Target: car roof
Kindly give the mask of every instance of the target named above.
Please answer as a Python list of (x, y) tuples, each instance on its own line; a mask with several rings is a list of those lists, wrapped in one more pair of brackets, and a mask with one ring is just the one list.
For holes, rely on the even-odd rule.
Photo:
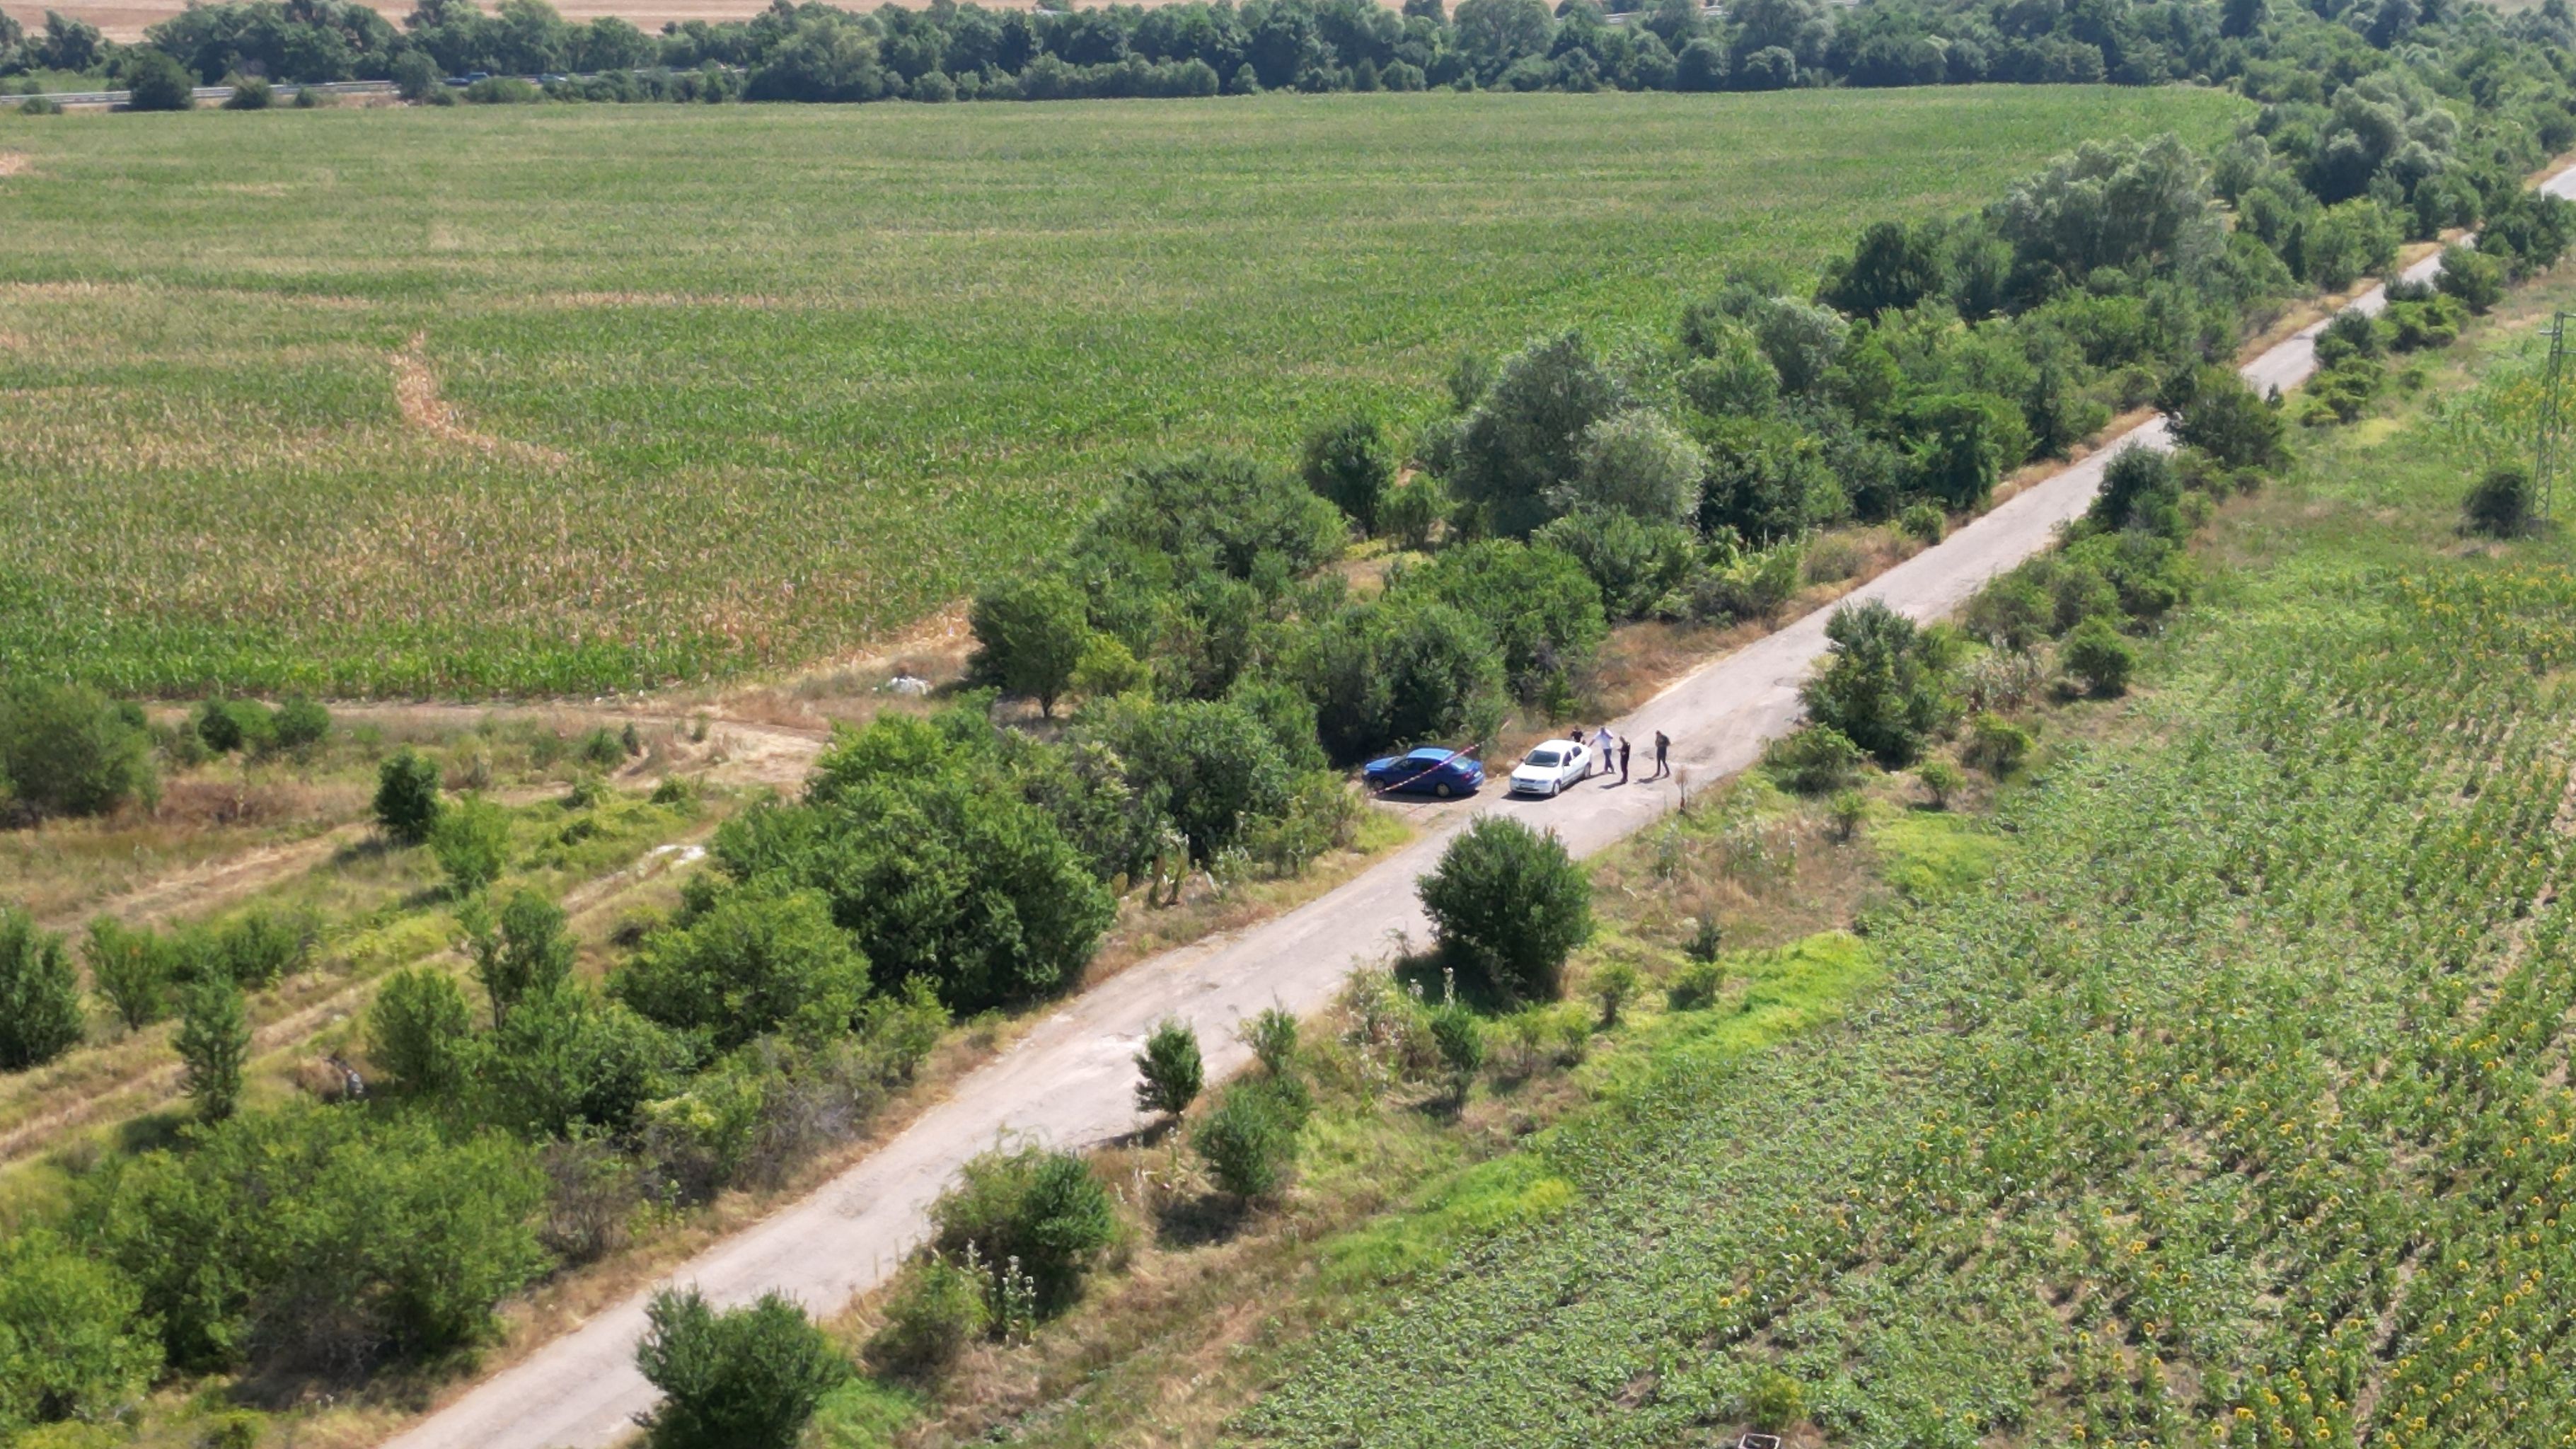
[(1529, 762), (1551, 762), (1563, 758), (1564, 747), (1556, 744), (1543, 744), (1533, 748), (1526, 757)]
[(1451, 756), (1454, 752), (1446, 748), (1434, 747), (1424, 747), (1413, 750), (1404, 758), (1413, 759), (1445, 759)]

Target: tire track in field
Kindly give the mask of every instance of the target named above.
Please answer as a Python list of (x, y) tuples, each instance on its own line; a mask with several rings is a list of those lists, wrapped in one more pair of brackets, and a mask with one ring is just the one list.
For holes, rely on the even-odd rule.
[(438, 378), (425, 356), (426, 330), (414, 332), (401, 350), (391, 354), (394, 400), (403, 419), (410, 427), (442, 441), (499, 457), (547, 468), (565, 467), (572, 462), (571, 455), (556, 449), (505, 439), (470, 428), (460, 421), (455, 408), (441, 397)]

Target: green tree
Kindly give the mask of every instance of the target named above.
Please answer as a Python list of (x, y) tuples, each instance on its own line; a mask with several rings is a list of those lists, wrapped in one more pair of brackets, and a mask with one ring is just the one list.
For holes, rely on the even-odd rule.
[(679, 1041), (619, 1002), (602, 999), (580, 982), (560, 979), (532, 989), (514, 1004), (484, 1053), (479, 1079), (487, 1098), (486, 1117), (532, 1138), (562, 1137), (587, 1127), (618, 1134), (633, 1129), (646, 1102), (672, 1094), (672, 1077), (690, 1055)]
[(1551, 546), (1495, 538), (1443, 550), (1420, 568), (1408, 570), (1395, 587), (1401, 595), (1433, 598), (1482, 620), (1500, 650), (1501, 666), (1514, 691), (1527, 701), (1567, 694), (1609, 632), (1600, 590), (1576, 558)]
[(1050, 719), (1054, 704), (1068, 686), (1091, 638), (1081, 593), (1060, 577), (1044, 574), (1009, 578), (980, 591), (970, 607), (970, 624), (978, 644), (970, 665), (973, 675), (1012, 693), (1035, 698)]
[(1482, 1026), (1475, 1013), (1461, 1002), (1444, 1002), (1430, 1013), (1428, 1025), (1433, 1042), (1451, 1077), (1451, 1093), (1454, 1100), (1463, 1101), (1476, 1075), (1482, 1068), (1486, 1059), (1486, 1041)]
[(1698, 446), (1659, 413), (1634, 408), (1599, 421), (1585, 431), (1576, 476), (1554, 489), (1550, 502), (1559, 514), (1592, 509), (1623, 513), (1651, 523), (1676, 524), (1695, 517), (1708, 458)]
[(1079, 1156), (1030, 1147), (985, 1153), (961, 1167), (957, 1183), (932, 1206), (933, 1248), (955, 1261), (964, 1261), (971, 1244), (977, 1259), (999, 1275), (1013, 1258), (1034, 1286), (1040, 1313), (1059, 1312), (1078, 1296), (1084, 1279), (1116, 1239), (1117, 1223), (1109, 1194)]
[(1135, 1092), (1138, 1111), (1179, 1117), (1200, 1093), (1205, 1076), (1200, 1044), (1193, 1028), (1176, 1018), (1166, 1018), (1151, 1031), (1135, 1060), (1140, 1076)]
[(611, 992), (646, 1018), (702, 1039), (718, 1052), (727, 1050), (781, 1028), (806, 1041), (826, 1041), (847, 1033), (870, 989), (868, 963), (832, 919), (829, 903), (818, 890), (772, 893), (738, 889), (722, 894), (710, 908), (648, 938), (634, 959), (612, 977)]
[(1899, 768), (1919, 757), (1928, 742), (1955, 719), (1957, 707), (1948, 685), (1952, 662), (1942, 636), (1924, 631), (1882, 602), (1875, 599), (1837, 609), (1826, 627), (1832, 649), (1822, 669), (1801, 689), (1801, 698), (1813, 723), (1837, 731), (1888, 768)]
[(1518, 996), (1552, 999), (1562, 995), (1562, 974), (1567, 955), (1590, 938), (1594, 928), (1590, 882), (1554, 833), (1543, 835), (1516, 821), (1485, 815), (1452, 840), (1437, 867), (1417, 887), (1440, 947), (1455, 963), (1483, 974), (1496, 988)]
[(0, 1436), (63, 1420), (107, 1421), (143, 1394), (162, 1366), (160, 1347), (140, 1312), (140, 1290), (112, 1265), (43, 1227), (0, 1236)]
[(0, 906), (0, 1071), (20, 1071), (52, 1061), (83, 1040), (83, 1022), (76, 976), (62, 936), (39, 929), (29, 912)]
[(1890, 221), (1878, 221), (1864, 228), (1851, 257), (1828, 266), (1817, 299), (1852, 317), (1874, 317), (1883, 312), (1905, 309), (1942, 292), (1946, 283), (1938, 226), (1923, 223), (1912, 227)]
[(126, 51), (121, 81), (129, 94), (128, 108), (137, 111), (184, 111), (192, 108), (194, 79), (175, 59), (156, 49), (139, 47)]
[(470, 793), (441, 811), (428, 839), (431, 851), (446, 877), (452, 895), (461, 900), (471, 897), (496, 880), (507, 863), (510, 828), (508, 812), (497, 804)]
[(1354, 413), (1329, 422), (1309, 435), (1304, 451), (1303, 476), (1307, 486), (1336, 505), (1363, 533), (1378, 533), (1380, 503), (1395, 480), (1397, 460), (1380, 423), (1371, 415)]
[(469, 900), (457, 914), (467, 951), (490, 1002), (495, 1029), (505, 1024), (511, 1008), (530, 994), (549, 991), (570, 978), (577, 948), (566, 930), (566, 916), (553, 902), (530, 888), (512, 893), (496, 921), (481, 902)]
[(648, 1332), (637, 1348), (637, 1368), (665, 1397), (644, 1420), (653, 1449), (793, 1449), (822, 1399), (851, 1375), (850, 1364), (797, 1304), (774, 1291), (745, 1306), (719, 1313), (694, 1289), (657, 1291), (648, 1309)]
[(2168, 415), (2175, 444), (2201, 450), (2229, 467), (2275, 468), (2285, 461), (2284, 426), (2279, 411), (2255, 393), (2232, 367), (2204, 364), (2177, 373), (2158, 394), (2157, 405)]
[(1317, 705), (1319, 734), (1329, 755), (1340, 761), (1357, 761), (1384, 744), (1408, 741), (1479, 741), (1489, 735), (1503, 709), (1504, 668), (1490, 628), (1460, 609), (1428, 598), (1399, 596), (1344, 609), (1318, 631), (1301, 666)]
[(430, 967), (411, 967), (391, 974), (369, 1007), (366, 1020), (369, 1059), (374, 1066), (413, 1093), (431, 1097), (450, 1095), (463, 1087), (472, 1070), (475, 1040), (470, 1008), (454, 978)]
[(379, 770), (379, 785), (372, 804), (374, 819), (388, 838), (402, 845), (420, 845), (428, 840), (442, 812), (439, 775), (435, 764), (407, 746), (385, 760)]
[(286, 698), (273, 716), (273, 737), (276, 748), (290, 751), (306, 749), (321, 742), (328, 734), (332, 721), (328, 708), (306, 696), (297, 695)]
[(402, 100), (416, 103), (425, 99), (442, 84), (436, 63), (426, 54), (418, 50), (409, 50), (391, 62), (389, 76)]
[(183, 1063), (186, 1093), (196, 1102), (200, 1120), (218, 1123), (232, 1116), (238, 1106), (252, 1038), (241, 988), (227, 977), (211, 976), (190, 983), (181, 995), (181, 1024), (173, 1042)]
[(2109, 620), (2098, 616), (2085, 620), (2066, 636), (2061, 647), (2061, 659), (2069, 674), (2093, 694), (2106, 696), (2124, 693), (2135, 664), (2134, 651)]
[(2518, 464), (2510, 464), (2490, 469), (2470, 491), (2463, 502), (2464, 525), (2468, 530), (2498, 538), (2517, 537), (2531, 530), (2536, 520), (2536, 494), (2529, 470)]
[(92, 689), (24, 680), (0, 686), (0, 812), (11, 806), (24, 814), (85, 816), (108, 813), (129, 800), (151, 797), (156, 788), (149, 741), (139, 712), (119, 709)]
[(2029, 436), (2022, 412), (2004, 399), (1984, 392), (1921, 397), (1901, 408), (1900, 434), (1912, 440), (1908, 457), (1913, 486), (1957, 511), (1982, 508), (2003, 471), (2019, 465), (2028, 455)]
[(2435, 285), (2443, 293), (2457, 298), (2474, 313), (2484, 314), (2503, 298), (2506, 280), (2506, 266), (2503, 259), (2457, 244), (2445, 246), (2441, 256), (2441, 266), (2435, 278)]
[(1129, 776), (1187, 838), (1193, 858), (1204, 860), (1237, 843), (1247, 826), (1284, 816), (1297, 785), (1291, 761), (1274, 732), (1253, 711), (1236, 702), (1187, 700), (1114, 712), (1097, 725), (1101, 737), (1127, 762)]
[(989, 1331), (992, 1322), (988, 1279), (978, 1272), (933, 1253), (909, 1263), (888, 1299), (883, 1327), (867, 1342), (866, 1355), (871, 1364), (894, 1375), (919, 1380), (934, 1380), (950, 1366), (966, 1346)]
[[(1483, 506), (1496, 533), (1514, 538), (1529, 533), (1551, 516), (1550, 493), (1579, 476), (1590, 428), (1624, 410), (1628, 402), (1624, 389), (1595, 359), (1579, 333), (1567, 332), (1530, 346), (1504, 362), (1490, 389), (1466, 416), (1458, 436), (1451, 488), (1459, 498)], [(1521, 0), (1493, 0), (1500, 5)]]

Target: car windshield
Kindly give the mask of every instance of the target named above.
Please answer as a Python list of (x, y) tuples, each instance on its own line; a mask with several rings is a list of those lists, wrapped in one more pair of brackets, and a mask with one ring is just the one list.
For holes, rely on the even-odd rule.
[(1561, 764), (1563, 757), (1558, 749), (1550, 747), (1542, 747), (1532, 751), (1527, 757), (1525, 763), (1532, 766), (1551, 768)]

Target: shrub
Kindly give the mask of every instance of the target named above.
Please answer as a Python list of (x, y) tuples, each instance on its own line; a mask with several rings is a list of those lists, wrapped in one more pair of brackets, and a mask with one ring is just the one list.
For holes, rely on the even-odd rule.
[(2536, 522), (2536, 491), (2529, 471), (2516, 463), (2490, 469), (2469, 492), (2463, 502), (2464, 527), (2469, 531), (2499, 538), (2517, 537), (2530, 531)]
[(983, 1154), (961, 1168), (958, 1183), (932, 1206), (933, 1247), (953, 1259), (964, 1260), (969, 1247), (997, 1278), (1015, 1263), (1031, 1282), (1039, 1313), (1057, 1313), (1077, 1299), (1084, 1279), (1116, 1239), (1117, 1226), (1109, 1194), (1078, 1155), (1031, 1147)]
[(970, 625), (978, 644), (969, 666), (974, 677), (1012, 693), (1035, 698), (1047, 718), (1082, 661), (1090, 636), (1083, 597), (1069, 582), (1051, 575), (1017, 576), (981, 590), (970, 606)]
[(1965, 787), (1966, 779), (1959, 767), (1946, 760), (1937, 758), (1924, 761), (1915, 771), (1916, 777), (1930, 796), (1935, 809), (1946, 809), (1952, 797)]
[(1466, 417), (1457, 438), (1452, 488), (1462, 499), (1483, 506), (1497, 534), (1515, 537), (1527, 534), (1550, 517), (1549, 492), (1579, 475), (1588, 429), (1626, 408), (1626, 390), (1599, 364), (1578, 332), (1538, 341), (1506, 360)]
[(412, 967), (391, 974), (369, 1007), (366, 1020), (368, 1052), (372, 1064), (407, 1090), (424, 1096), (444, 1096), (462, 1088), (471, 1072), (475, 1040), (470, 1010), (461, 989), (451, 976), (428, 967)]
[(111, 1265), (40, 1227), (0, 1237), (0, 1435), (12, 1436), (43, 1424), (71, 1420), (106, 1422), (142, 1395), (163, 1365), (159, 1346), (140, 1313), (140, 1290)]
[(1460, 966), (1482, 973), (1493, 986), (1510, 995), (1552, 999), (1562, 994), (1562, 970), (1568, 954), (1590, 938), (1594, 929), (1590, 882), (1554, 834), (1542, 835), (1513, 820), (1484, 815), (1451, 841), (1436, 868), (1417, 887), (1441, 950)]
[(1461, 1096), (1486, 1060), (1486, 1045), (1482, 1025), (1473, 1011), (1454, 1000), (1432, 1010), (1427, 1021), (1430, 1037), (1451, 1077), (1453, 1094)]
[(175, 980), (173, 953), (152, 931), (125, 927), (111, 917), (99, 916), (90, 923), (84, 951), (93, 986), (130, 1032), (164, 1018), (171, 1010), (170, 993)]
[(637, 1348), (637, 1368), (665, 1396), (644, 1421), (653, 1449), (793, 1449), (822, 1399), (851, 1375), (850, 1365), (799, 1305), (774, 1291), (743, 1307), (717, 1312), (696, 1289), (657, 1291), (648, 1309), (648, 1333)]
[(1846, 789), (1835, 792), (1827, 804), (1828, 815), (1836, 840), (1846, 842), (1852, 839), (1867, 818), (1868, 808), (1867, 801), (1857, 790)]
[(1243, 1039), (1265, 1070), (1273, 1075), (1285, 1075), (1293, 1069), (1298, 1045), (1299, 1029), (1296, 1017), (1282, 1008), (1271, 1007), (1246, 1020), (1240, 1028)]
[(193, 78), (173, 57), (155, 49), (136, 47), (125, 52), (123, 83), (129, 93), (128, 108), (137, 111), (184, 111), (194, 107)]
[(1307, 485), (1342, 511), (1362, 532), (1373, 534), (1379, 530), (1381, 504), (1396, 475), (1396, 459), (1379, 423), (1367, 414), (1352, 414), (1328, 423), (1309, 435), (1304, 454), (1302, 475)]
[(684, 924), (656, 933), (612, 980), (611, 992), (646, 1018), (696, 1036), (715, 1051), (725, 1051), (782, 1027), (803, 1041), (822, 1041), (847, 1032), (869, 990), (869, 965), (832, 918), (828, 903), (818, 891), (779, 892), (729, 891)]
[(1430, 597), (1481, 620), (1499, 647), (1503, 672), (1512, 689), (1526, 701), (1567, 694), (1609, 632), (1599, 587), (1574, 556), (1547, 545), (1493, 538), (1443, 550), (1427, 565), (1407, 571), (1394, 587), (1408, 597)]
[(1140, 1076), (1135, 1092), (1138, 1111), (1179, 1117), (1199, 1094), (1203, 1084), (1204, 1070), (1200, 1045), (1193, 1029), (1176, 1018), (1166, 1018), (1151, 1031), (1135, 1060)]
[(1438, 478), (1426, 473), (1418, 473), (1388, 489), (1380, 501), (1377, 518), (1380, 530), (1404, 548), (1419, 551), (1429, 547), (1434, 529), (1454, 505), (1446, 487)]
[(1282, 1079), (1261, 1078), (1239, 1082), (1225, 1091), (1193, 1135), (1192, 1144), (1220, 1189), (1243, 1200), (1268, 1198), (1284, 1186), (1296, 1160), (1305, 1110), (1302, 1097)]
[(1625, 1005), (1637, 994), (1641, 979), (1633, 964), (1623, 959), (1615, 959), (1605, 963), (1592, 974), (1589, 984), (1589, 992), (1600, 1007), (1600, 1027), (1605, 1030), (1616, 1028)]
[(498, 804), (470, 794), (441, 812), (431, 831), (429, 843), (433, 855), (447, 879), (451, 893), (460, 900), (472, 896), (497, 879), (507, 863), (510, 828), (509, 814)]
[(273, 718), (273, 740), (276, 748), (283, 750), (301, 750), (319, 743), (327, 736), (332, 722), (329, 709), (306, 696), (289, 696), (279, 707)]
[(83, 1025), (76, 977), (62, 936), (39, 929), (29, 912), (0, 906), (0, 1071), (20, 1071), (49, 1062), (82, 1041)]
[(1651, 523), (1676, 524), (1697, 516), (1702, 481), (1710, 462), (1699, 446), (1657, 412), (1635, 408), (1600, 420), (1585, 431), (1576, 474), (1552, 488), (1548, 501), (1559, 514), (1588, 509), (1624, 514)]
[(156, 786), (150, 755), (151, 741), (138, 713), (115, 706), (97, 692), (82, 687), (20, 681), (0, 687), (0, 805), (22, 815), (99, 815), (113, 810), (131, 799), (151, 799)]
[(2108, 620), (2097, 616), (2079, 625), (2061, 644), (2061, 661), (2071, 677), (2091, 693), (2109, 697), (2124, 692), (2136, 662), (2132, 648)]
[(2283, 426), (2279, 411), (2251, 389), (2233, 368), (2203, 364), (2176, 374), (2159, 392), (2156, 404), (2168, 416), (2176, 445), (2201, 450), (2230, 468), (2279, 466), (2284, 460)]
[(462, 93), (462, 99), (469, 104), (527, 104), (544, 100), (544, 94), (538, 87), (517, 76), (489, 76), (467, 86)]
[(961, 1352), (992, 1328), (986, 1275), (934, 1253), (909, 1264), (886, 1303), (886, 1321), (865, 1347), (868, 1361), (886, 1373), (918, 1380), (936, 1380)]
[(265, 78), (233, 76), (225, 82), (233, 87), (233, 93), (222, 102), (222, 110), (257, 110), (270, 108), (273, 103), (273, 89)]
[(298, 87), (293, 97), (292, 104), (295, 109), (316, 109), (332, 107), (339, 103), (334, 93), (321, 89), (320, 84), (303, 84)]
[(392, 62), (388, 75), (402, 100), (417, 102), (444, 88), (436, 66), (428, 55), (418, 50), (407, 50)]
[(612, 771), (622, 766), (631, 754), (625, 734), (601, 726), (584, 734), (575, 751), (576, 759), (599, 771)]
[(238, 1106), (251, 1039), (244, 997), (238, 985), (227, 978), (210, 976), (191, 983), (181, 994), (181, 1024), (173, 1042), (183, 1063), (186, 1092), (196, 1103), (200, 1120), (218, 1123), (231, 1117)]
[(1717, 999), (1724, 983), (1724, 972), (1712, 956), (1705, 959), (1694, 958), (1669, 979), (1666, 990), (1668, 1008), (1676, 1011), (1697, 1009), (1713, 1004)]
[(1811, 721), (1837, 731), (1890, 769), (1910, 763), (1955, 716), (1956, 706), (1948, 688), (1951, 661), (1941, 635), (1923, 629), (1874, 598), (1860, 605), (1838, 608), (1825, 629), (1833, 648), (1823, 668), (1800, 691)]
[(407, 746), (384, 761), (379, 770), (379, 784), (371, 807), (380, 829), (393, 841), (407, 846), (427, 842), (441, 814), (438, 767)]
[(562, 911), (536, 891), (524, 889), (512, 894), (496, 922), (479, 901), (471, 901), (457, 914), (467, 952), (490, 1001), (496, 1029), (505, 1024), (511, 1010), (521, 999), (550, 991), (570, 978), (576, 948), (565, 931), (566, 919)]
[(1897, 519), (1898, 529), (1905, 535), (1926, 544), (1937, 544), (1943, 537), (1946, 526), (1946, 517), (1938, 506), (1929, 502), (1919, 501), (1906, 507)]
[(1993, 714), (1981, 714), (1970, 722), (1961, 755), (1965, 763), (1982, 771), (1992, 778), (2000, 779), (2012, 773), (2023, 763), (2033, 743), (2031, 732), (2025, 727)]
[(423, 1114), (382, 1114), (313, 1105), (251, 1114), (191, 1130), (185, 1151), (155, 1150), (113, 1164), (81, 1183), (79, 1211), (101, 1253), (137, 1281), (173, 1366), (192, 1371), (235, 1367), (255, 1348), (269, 1361), (348, 1365), (358, 1353), (437, 1354), (465, 1345), (489, 1331), (492, 1304), (529, 1281), (546, 1264), (532, 1225), (545, 1188), (529, 1148), (495, 1132), (456, 1137)]
[(1806, 796), (1845, 789), (1858, 780), (1869, 756), (1846, 736), (1828, 725), (1810, 724), (1774, 741), (1764, 752), (1764, 767), (1782, 788)]
[(1800, 1381), (1777, 1369), (1766, 1369), (1756, 1377), (1747, 1395), (1746, 1413), (1757, 1428), (1768, 1433), (1783, 1433), (1807, 1418), (1806, 1393)]

